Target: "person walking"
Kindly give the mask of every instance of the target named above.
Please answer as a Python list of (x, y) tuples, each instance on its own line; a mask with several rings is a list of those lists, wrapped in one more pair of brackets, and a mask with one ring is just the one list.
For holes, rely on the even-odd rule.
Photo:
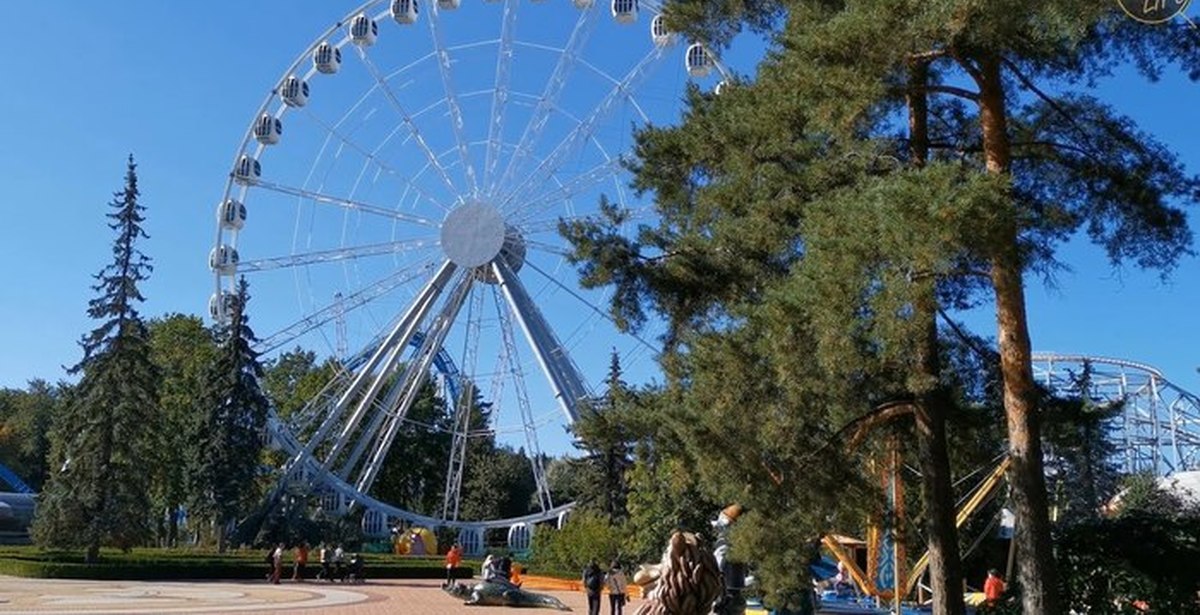
[(332, 581), (331, 571), (332, 552), (327, 543), (322, 543), (319, 552), (319, 559), (321, 570), (317, 578)]
[(333, 564), (334, 570), (332, 580), (345, 581), (345, 571), (344, 567), (345, 561), (345, 553), (341, 544), (338, 544), (335, 549), (333, 555)]
[(588, 606), (588, 615), (600, 615), (601, 592), (604, 586), (604, 576), (598, 564), (593, 559), (584, 570), (582, 576), (582, 582), (584, 590), (586, 594)]
[(456, 542), (452, 546), (447, 553), (445, 558), (446, 570), (446, 585), (451, 585), (454, 581), (454, 570), (461, 565), (462, 557), (462, 550), (460, 544)]
[(610, 606), (610, 615), (622, 615), (623, 611), (623, 607), (626, 601), (626, 594), (628, 582), (619, 561), (614, 560), (605, 576), (605, 584), (609, 592)]
[(272, 571), (270, 581), (273, 584), (279, 584), (281, 579), (283, 559), (284, 555), (285, 547), (284, 543), (279, 543), (272, 553)]
[(309, 553), (309, 548), (306, 542), (302, 541), (297, 547), (295, 553), (293, 574), (292, 579), (298, 582), (305, 582), (306, 569)]

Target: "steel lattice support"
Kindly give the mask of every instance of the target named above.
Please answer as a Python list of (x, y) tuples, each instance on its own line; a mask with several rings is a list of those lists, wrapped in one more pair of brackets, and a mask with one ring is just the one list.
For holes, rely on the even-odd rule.
[(1161, 474), (1200, 469), (1200, 398), (1169, 381), (1159, 370), (1144, 364), (1115, 358), (1039, 353), (1034, 355), (1034, 371), (1038, 381), (1053, 392), (1075, 393), (1076, 378), (1088, 365), (1091, 371), (1089, 397), (1096, 401), (1125, 403), (1113, 437), (1119, 446), (1118, 461), (1122, 470), (1129, 473), (1150, 472)]

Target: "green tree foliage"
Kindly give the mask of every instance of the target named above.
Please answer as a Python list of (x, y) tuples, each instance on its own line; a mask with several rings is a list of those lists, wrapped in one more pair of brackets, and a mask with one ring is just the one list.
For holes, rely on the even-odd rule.
[(217, 350), (213, 334), (196, 315), (170, 314), (149, 322), (151, 357), (161, 374), (159, 389), (162, 428), (155, 433), (154, 460), (149, 466), (154, 476), (153, 496), (156, 510), (161, 511), (156, 528), (160, 544), (173, 547), (178, 543), (178, 515), (189, 499), (188, 476), (191, 460), (198, 454), (193, 449), (197, 443), (193, 436), (197, 431), (196, 398), (205, 386), (206, 371), (214, 360)]
[(258, 493), (255, 484), (259, 468), (269, 403), (258, 382), (263, 370), (252, 347), (255, 340), (244, 309), (249, 298), (246, 282), (242, 279), (232, 315), (219, 331), (220, 349), (206, 371), (204, 392), (197, 398), (196, 412), (199, 418), (193, 438), (196, 444), (191, 465), (192, 514), (195, 518), (208, 520), (215, 528), (218, 550), (225, 551), (226, 527), (248, 512)]
[(452, 418), (447, 411), (445, 402), (436, 394), (436, 386), (427, 380), (409, 411), (405, 422), (398, 430), (383, 467), (372, 489), (373, 496), (410, 511), (429, 516), (441, 515), (451, 444), (450, 430)]
[(1077, 612), (1098, 613), (1138, 613), (1135, 602), (1148, 606), (1152, 612), (1171, 613), (1191, 613), (1197, 610), (1197, 593), (1200, 589), (1200, 514), (1195, 505), (1159, 488), (1154, 476), (1135, 476), (1125, 485), (1115, 517), (1094, 518), (1066, 527), (1056, 542), (1063, 597), (1068, 606)]
[(1066, 396), (1049, 399), (1043, 403), (1044, 421), (1043, 436), (1047, 453), (1047, 472), (1051, 487), (1053, 518), (1064, 524), (1096, 519), (1103, 508), (1117, 492), (1119, 484), (1119, 468), (1114, 459), (1118, 447), (1111, 437), (1114, 432), (1116, 419), (1123, 413), (1124, 404), (1097, 400), (1091, 397), (1092, 367), (1086, 362), (1081, 373), (1072, 374), (1073, 383)]
[(521, 516), (530, 513), (530, 503), (535, 500), (536, 485), (531, 471), (530, 460), (523, 449), (515, 451), (505, 446), (468, 450), (469, 460), (463, 481), (460, 519), (495, 519)]
[(144, 299), (137, 286), (146, 279), (151, 269), (148, 258), (136, 248), (137, 241), (147, 236), (142, 228), (144, 207), (139, 206), (136, 167), (130, 155), (123, 190), (114, 194), (108, 226), (118, 234), (112, 249), (113, 261), (96, 275), (98, 296), (89, 302), (88, 315), (101, 324), (81, 340), (84, 357), (71, 371), (83, 375), (68, 403), (53, 418), (51, 433), (50, 477), (43, 491), (33, 529), (34, 540), (42, 545), (56, 547), (86, 547), (85, 561), (96, 562), (101, 544), (127, 549), (150, 539), (152, 477), (145, 467), (153, 457), (154, 434), (159, 427), (159, 372), (151, 360), (149, 333), (135, 306)]
[(576, 446), (585, 450), (587, 455), (574, 463), (576, 471), (586, 477), (581, 485), (582, 489), (577, 495), (579, 504), (597, 511), (614, 524), (627, 518), (628, 480), (626, 474), (632, 464), (631, 449), (633, 435), (628, 428), (630, 407), (636, 403), (635, 395), (622, 380), (619, 356), (614, 350), (611, 357), (606, 392), (602, 398), (584, 404), (579, 419), (571, 428), (577, 439)]
[(324, 399), (326, 385), (334, 380), (339, 368), (335, 360), (331, 359), (319, 362), (315, 352), (297, 347), (273, 358), (264, 365), (264, 375), (262, 381), (262, 388), (272, 402), (272, 406), (280, 417), (286, 420), (302, 410), (310, 403), (316, 400)]
[(540, 526), (533, 536), (531, 570), (575, 575), (589, 563), (594, 561), (606, 567), (608, 562), (614, 559), (629, 561), (630, 554), (626, 549), (626, 541), (621, 526), (612, 524), (607, 518), (593, 512), (581, 511), (571, 515), (569, 521), (560, 529)]
[[(1080, 89), (1126, 62), (1154, 78), (1170, 63), (1187, 66), (1193, 79), (1200, 48), (1184, 25), (1150, 29), (1126, 19), (1114, 5), (1082, 1), (1029, 6), (1013, 1), (988, 2), (885, 0), (852, 3), (809, 0), (769, 2), (678, 0), (670, 5), (671, 23), (699, 39), (722, 42), (745, 21), (760, 28), (775, 25), (776, 52), (760, 72), (760, 82), (777, 78), (779, 88), (812, 122), (814, 131), (834, 137), (843, 145), (863, 136), (892, 135), (912, 93), (919, 89), (930, 96), (929, 150), (959, 160), (963, 169), (982, 174), (975, 209), (980, 217), (944, 209), (963, 233), (953, 244), (967, 249), (962, 262), (985, 264), (968, 275), (981, 274), (995, 297), (1013, 483), (1025, 608), (1030, 613), (1060, 612), (1055, 596), (1044, 480), (1023, 291), (1023, 274), (1030, 270), (1052, 271), (1057, 243), (1080, 233), (1103, 246), (1114, 261), (1130, 261), (1143, 266), (1170, 266), (1188, 247), (1190, 239), (1178, 204), (1196, 198), (1197, 180), (1184, 172), (1175, 155), (1139, 131), (1135, 124)], [(711, 168), (702, 166), (693, 179), (684, 175), (675, 194), (689, 197)], [(912, 80), (913, 68), (925, 70), (926, 79)], [(669, 174), (687, 163), (662, 165)], [(925, 201), (941, 208), (940, 198)], [(721, 151), (709, 143), (705, 152)]]
[(65, 383), (54, 385), (40, 379), (30, 380), (25, 390), (11, 389), (0, 390), (0, 462), (14, 472), (28, 485), (38, 491), (47, 478), (50, 443), (48, 435), (53, 415), (64, 404), (72, 386)]

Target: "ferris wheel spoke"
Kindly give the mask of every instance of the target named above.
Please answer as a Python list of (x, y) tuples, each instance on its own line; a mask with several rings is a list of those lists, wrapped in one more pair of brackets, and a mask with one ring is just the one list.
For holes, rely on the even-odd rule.
[(370, 163), (375, 165), (378, 169), (403, 183), (406, 189), (412, 189), (433, 204), (444, 210), (449, 210), (448, 206), (413, 182), (413, 178), (400, 173), (378, 157), (378, 151), (387, 144), (399, 128), (393, 129), (378, 147), (374, 150), (368, 150), (346, 135), (311, 112), (306, 109), (306, 114), (311, 120), (344, 145), (350, 148), (361, 155)]
[(302, 198), (329, 205), (341, 207), (346, 209), (393, 219), (432, 228), (438, 228), (441, 224), (427, 218), (373, 205), (347, 198), (322, 193), (316, 191), (279, 184), (262, 180), (254, 181), (253, 186), (272, 191)]
[[(616, 326), (616, 322), (611, 315), (588, 300), (573, 289), (564, 284), (554, 276), (527, 260), (523, 266), (528, 267), (535, 272), (547, 279), (552, 285), (556, 286), (567, 293), (572, 297), (577, 300), (591, 311), (606, 321)], [(658, 349), (652, 344), (637, 334), (632, 332), (625, 333), (635, 339), (644, 347), (656, 353)]]
[(386, 80), (362, 47), (356, 47), (357, 53), (363, 64), (375, 80), (381, 92), (408, 128), (413, 138), (434, 168), (438, 170), (441, 179), (451, 194), (456, 195), (460, 193), (451, 179), (447, 170), (440, 162), (422, 135), (413, 118), (407, 111), (391, 88)]
[(451, 59), (444, 42), (441, 30), (441, 12), (437, 2), (431, 3), (433, 17), (427, 20), (435, 47), (438, 67), (446, 97), (446, 102), (459, 156), (470, 187), (471, 195), (478, 195), (479, 189), (475, 169), (471, 161), (467, 140), (464, 134), (464, 118), (455, 88), (451, 66)]
[(485, 161), (483, 183), (485, 191), (490, 195), (494, 191), (491, 184), (501, 150), (503, 138), (502, 130), (506, 106), (509, 96), (510, 71), (514, 52), (513, 44), (517, 11), (519, 0), (505, 0), (503, 11), (501, 30), (488, 131), (487, 148)]
[[(422, 263), (397, 271), (350, 294), (344, 296), (274, 333), (260, 339), (255, 347), (260, 354), (266, 354), (291, 343), (303, 335), (334, 320), (395, 290), (410, 283), (421, 276), (428, 275), (432, 268), (432, 263)], [(355, 361), (347, 361), (352, 365)]]
[(508, 374), (511, 378), (522, 421), (523, 432), (541, 509), (545, 511), (553, 508), (552, 496), (547, 479), (537, 435), (537, 426), (530, 406), (528, 392), (525, 385), (525, 379), (510, 318), (505, 302), (498, 302), (496, 308), (501, 331), (502, 347), (504, 355), (503, 363), (508, 369)]
[(491, 265), (506, 299), (521, 326), (538, 362), (549, 382), (569, 423), (573, 423), (578, 417), (578, 402), (590, 395), (584, 382), (566, 349), (558, 339), (520, 280), (503, 259), (499, 259)]
[(618, 157), (609, 157), (605, 162), (598, 164), (581, 174), (576, 176), (554, 188), (533, 196), (522, 204), (519, 210), (514, 211), (514, 219), (518, 222), (528, 220), (543, 213), (566, 200), (603, 182), (610, 179), (622, 169), (622, 160)]
[(374, 256), (389, 255), (434, 247), (439, 243), (436, 238), (422, 238), (396, 241), (329, 250), (318, 251), (243, 261), (238, 264), (238, 271), (242, 273), (258, 272), (282, 268), (290, 268), (315, 264), (351, 260)]
[(417, 397), (435, 357), (441, 349), (448, 334), (470, 291), (474, 278), (470, 271), (460, 276), (456, 287), (431, 324), (415, 359), (408, 363), (400, 380), (402, 394), (396, 404), (386, 404), (384, 410), (388, 412), (385, 428), (355, 485), (359, 493), (367, 493), (376, 479), (397, 432)]
[(585, 144), (608, 116), (619, 107), (618, 103), (632, 95), (664, 57), (667, 46), (657, 46), (645, 56), (625, 75), (623, 79), (615, 84), (605, 97), (580, 124), (573, 129), (551, 152), (543, 162), (517, 186), (505, 194), (499, 201), (502, 209), (507, 208), (514, 200), (541, 185), (550, 177)]
[(524, 162), (532, 153), (540, 139), (551, 112), (557, 105), (558, 100), (565, 86), (567, 79), (592, 31), (599, 11), (593, 7), (582, 11), (550, 77), (534, 111), (522, 134), (517, 146), (509, 160), (503, 176), (498, 184), (489, 186), (489, 198), (494, 200), (501, 190), (510, 183)]
[[(450, 455), (448, 460), (447, 477), (443, 496), (442, 519), (457, 520), (460, 510), (462, 481), (466, 458), (466, 447), (471, 428), (471, 419), (476, 398), (475, 392), (477, 385), (472, 375), (478, 374), (478, 349), (483, 307), (483, 285), (476, 284), (473, 289), (467, 315), (462, 358), (461, 363), (470, 377), (462, 379), (462, 386), (457, 399), (451, 400), (454, 408)], [(497, 399), (493, 397), (493, 403), (498, 403)]]

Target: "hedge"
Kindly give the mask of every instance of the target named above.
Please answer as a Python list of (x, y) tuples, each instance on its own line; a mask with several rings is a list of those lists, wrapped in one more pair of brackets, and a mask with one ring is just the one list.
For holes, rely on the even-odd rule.
[[(99, 562), (85, 565), (82, 553), (65, 551), (46, 551), (33, 547), (17, 548), (0, 548), (0, 574), (38, 578), (123, 580), (160, 580), (175, 579), (208, 580), (259, 579), (266, 575), (265, 551), (246, 551), (224, 554), (205, 551), (136, 549), (127, 553), (103, 550)], [(379, 554), (363, 554), (366, 576), (371, 579), (390, 578), (422, 579), (445, 578), (444, 560), (437, 557), (402, 557)], [(455, 578), (472, 578), (475, 566), (468, 565), (455, 568)], [(308, 576), (313, 577), (321, 566), (310, 554)], [(285, 559), (285, 572), (290, 574), (292, 564), (290, 552)]]

